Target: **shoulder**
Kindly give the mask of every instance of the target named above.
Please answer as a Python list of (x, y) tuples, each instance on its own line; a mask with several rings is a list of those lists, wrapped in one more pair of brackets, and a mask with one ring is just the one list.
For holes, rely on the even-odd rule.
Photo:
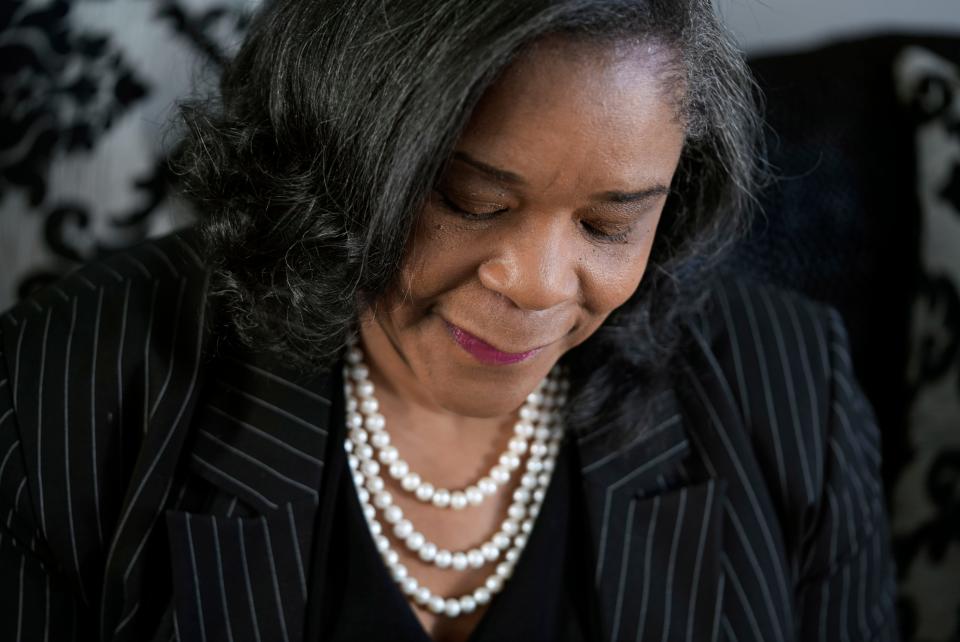
[(139, 290), (149, 286), (184, 281), (189, 283), (202, 280), (207, 269), (200, 257), (199, 239), (194, 228), (186, 228), (162, 237), (147, 240), (137, 245), (84, 265), (59, 280), (18, 303), (1, 317), (3, 330), (20, 327), (21, 323), (48, 313), (54, 315), (66, 304), (76, 302), (79, 307), (95, 305), (100, 293), (107, 295), (127, 289)]
[(839, 313), (828, 305), (813, 300), (799, 293), (741, 276), (729, 276), (716, 280), (700, 313), (688, 323), (689, 341), (684, 358), (699, 375), (711, 378), (721, 386), (748, 426), (753, 426), (759, 418), (773, 419), (778, 412), (789, 411), (799, 403), (815, 408), (823, 415), (828, 398), (822, 394), (831, 384), (831, 380), (839, 365), (849, 370), (849, 351), (845, 327)]
[[(107, 349), (110, 345), (121, 345), (128, 335), (145, 335), (150, 327), (195, 311), (184, 307), (192, 299), (204, 299), (207, 269), (200, 258), (195, 230), (188, 228), (160, 238), (152, 239), (103, 259), (89, 263), (17, 304), (0, 317), (0, 348), (7, 366), (18, 384), (39, 376), (39, 370), (48, 370), (43, 357), (64, 360)], [(65, 362), (48, 364), (51, 369), (68, 368), (72, 364)]]
[(0, 498), (13, 532), (21, 542), (44, 542), (58, 566), (69, 568), (68, 559), (58, 559), (68, 544), (58, 526), (84, 515), (77, 528), (84, 530), (112, 523), (125, 491), (124, 476), (130, 472), (152, 416), (166, 413), (167, 400), (187, 396), (179, 380), (197, 371), (204, 328), (207, 270), (199, 255), (195, 231), (188, 229), (137, 246), (86, 265), (16, 305), (0, 317)]

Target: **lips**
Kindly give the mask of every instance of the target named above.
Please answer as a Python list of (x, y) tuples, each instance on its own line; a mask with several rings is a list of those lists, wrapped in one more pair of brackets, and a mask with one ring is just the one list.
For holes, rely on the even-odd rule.
[(483, 363), (498, 365), (505, 365), (524, 361), (532, 357), (541, 351), (542, 347), (519, 353), (513, 353), (501, 351), (456, 325), (444, 320), (446, 326), (452, 338), (466, 351)]

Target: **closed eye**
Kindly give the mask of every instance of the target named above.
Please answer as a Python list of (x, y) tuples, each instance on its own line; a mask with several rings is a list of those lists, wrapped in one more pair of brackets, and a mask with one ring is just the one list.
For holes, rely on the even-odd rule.
[(455, 202), (446, 194), (438, 189), (436, 192), (439, 197), (442, 204), (451, 211), (465, 218), (472, 220), (484, 220), (505, 212), (510, 208), (502, 208), (482, 210), (473, 210), (467, 209), (459, 205)]

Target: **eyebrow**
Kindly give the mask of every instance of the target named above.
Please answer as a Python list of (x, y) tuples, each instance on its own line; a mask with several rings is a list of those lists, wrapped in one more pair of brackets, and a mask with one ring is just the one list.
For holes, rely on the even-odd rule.
[[(519, 174), (490, 165), (479, 160), (462, 151), (454, 151), (453, 158), (467, 164), (494, 179), (500, 182), (518, 186), (525, 186), (526, 182)], [(657, 184), (648, 188), (631, 192), (609, 191), (594, 195), (593, 200), (620, 203), (628, 203), (641, 201), (669, 194), (670, 188), (662, 184)]]

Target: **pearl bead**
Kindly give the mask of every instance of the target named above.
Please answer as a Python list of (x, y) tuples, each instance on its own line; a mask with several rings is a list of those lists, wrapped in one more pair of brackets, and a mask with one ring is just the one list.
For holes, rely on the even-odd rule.
[(367, 504), (363, 508), (364, 515), (367, 520), (372, 520), (375, 516), (375, 510), (372, 505)]
[(429, 589), (425, 587), (421, 586), (415, 591), (414, 595), (414, 599), (418, 604), (423, 605), (427, 603), (431, 596)]
[(534, 502), (539, 503), (543, 501), (545, 496), (545, 490), (538, 488), (533, 491), (532, 496)]
[(358, 469), (360, 464), (359, 460), (357, 456), (351, 454), (348, 457), (348, 464), (350, 468), (354, 471)]
[(537, 484), (537, 480), (535, 476), (530, 474), (524, 474), (521, 479), (521, 485), (525, 488), (529, 489), (533, 489)]
[(425, 542), (425, 538), (422, 534), (418, 532), (414, 532), (406, 538), (406, 543), (407, 547), (415, 552), (421, 549)]
[(514, 539), (514, 545), (517, 549), (521, 549), (525, 546), (527, 541), (527, 537), (522, 534), (518, 534)]
[(449, 491), (442, 489), (438, 489), (440, 490), (435, 491), (432, 498), (432, 501), (434, 505), (440, 508), (444, 508), (449, 506), (451, 497)]
[(497, 489), (497, 484), (493, 480), (488, 477), (484, 477), (479, 480), (477, 484), (478, 489), (485, 495), (491, 495), (495, 493)]
[(512, 573), (512, 564), (508, 562), (504, 562), (497, 565), (496, 570), (497, 575), (504, 579), (508, 579)]
[(496, 546), (498, 549), (503, 550), (507, 549), (510, 545), (510, 538), (504, 534), (499, 532), (493, 536), (492, 540), (492, 544)]
[(389, 541), (383, 534), (377, 534), (375, 541), (378, 550), (382, 553), (389, 549), (390, 546)]
[(483, 544), (481, 548), (481, 551), (485, 560), (489, 562), (496, 560), (499, 556), (500, 552), (500, 548), (493, 543), (488, 542)]
[(465, 596), (460, 598), (460, 604), (461, 612), (468, 614), (473, 612), (476, 608), (476, 603), (472, 596)]
[(353, 366), (350, 370), (350, 376), (356, 381), (361, 381), (367, 379), (369, 375), (369, 371), (367, 367), (360, 364), (358, 364)]
[(434, 487), (429, 483), (421, 483), (416, 489), (416, 497), (422, 501), (430, 501), (433, 496), (434, 492)]
[(485, 587), (481, 587), (474, 590), (473, 597), (477, 605), (484, 605), (488, 603), (490, 599), (490, 592)]
[(515, 424), (514, 430), (516, 435), (525, 439), (529, 439), (534, 433), (534, 429), (533, 425), (529, 422), (525, 421), (520, 421)]
[(491, 469), (490, 473), (490, 477), (495, 483), (499, 485), (504, 484), (508, 481), (510, 476), (508, 471), (504, 467), (500, 466), (496, 466)]
[(510, 439), (508, 446), (509, 450), (517, 455), (523, 455), (527, 451), (528, 445), (526, 440), (515, 437)]
[(403, 518), (403, 514), (401, 509), (395, 505), (391, 505), (385, 510), (384, 515), (385, 520), (391, 524), (395, 524)]
[(543, 401), (543, 395), (537, 391), (529, 393), (526, 399), (527, 403), (534, 406), (539, 406)]
[(429, 562), (433, 561), (436, 555), (437, 551), (436, 545), (431, 542), (425, 542), (420, 548), (418, 552), (420, 558), (424, 561)]
[(498, 464), (509, 472), (518, 468), (520, 464), (520, 459), (515, 453), (504, 453), (499, 458)]
[(408, 576), (402, 580), (401, 586), (404, 593), (408, 595), (412, 595), (419, 587), (418, 581), (414, 578)]
[(421, 483), (421, 479), (417, 473), (408, 473), (402, 478), (401, 485), (404, 490), (411, 491), (415, 490), (419, 487)]
[(374, 520), (369, 523), (370, 530), (373, 535), (380, 535), (382, 531), (382, 527), (380, 523)]
[[(483, 566), (486, 561), (484, 553), (478, 549), (471, 549), (466, 556), (466, 563), (472, 568), (479, 568)], [(496, 546), (491, 548), (496, 552)], [(485, 547), (491, 545), (487, 544), (484, 544)]]
[(537, 478), (540, 485), (544, 486), (544, 487), (548, 486), (550, 480), (550, 476), (545, 473), (541, 473)]
[(385, 431), (374, 432), (370, 439), (370, 443), (375, 447), (379, 449), (383, 449), (390, 444), (390, 439), (389, 434)]
[(462, 510), (467, 506), (468, 502), (467, 498), (464, 492), (458, 491), (454, 491), (450, 496), (450, 505), (453, 509), (458, 510)]
[(453, 599), (446, 599), (445, 603), (444, 614), (449, 617), (457, 617), (461, 612), (459, 600)]
[(549, 430), (542, 426), (540, 426), (535, 429), (534, 436), (535, 440), (540, 441), (546, 441), (549, 437)]
[(362, 359), (362, 354), (359, 349), (354, 347), (347, 350), (345, 357), (347, 362), (353, 365), (359, 363)]
[(443, 613), (445, 608), (445, 600), (438, 596), (431, 596), (428, 602), (428, 606), (429, 610), (438, 615)]
[(506, 535), (510, 536), (514, 536), (518, 532), (519, 526), (517, 522), (513, 519), (507, 519), (502, 523), (501, 529)]
[(530, 455), (533, 457), (540, 458), (544, 457), (547, 453), (547, 447), (545, 444), (538, 442), (534, 442), (530, 447)]
[(378, 474), (380, 469), (379, 465), (376, 461), (372, 460), (368, 460), (363, 463), (361, 470), (368, 477), (372, 477)]
[(353, 477), (354, 483), (356, 487), (360, 487), (364, 485), (365, 479), (363, 475), (359, 471), (353, 472)]
[(364, 444), (358, 448), (357, 452), (358, 456), (362, 459), (369, 459), (373, 456), (373, 451), (372, 447), (366, 444)]
[(519, 411), (521, 419), (528, 421), (535, 421), (539, 415), (539, 411), (533, 408), (526, 406), (522, 406)]
[(376, 494), (384, 490), (384, 483), (382, 478), (378, 477), (374, 477), (367, 479), (366, 484), (367, 489), (372, 493)]
[(370, 497), (369, 492), (366, 488), (357, 488), (358, 498), (361, 504), (365, 504), (369, 502)]
[(505, 558), (508, 562), (515, 563), (519, 557), (519, 550), (516, 548), (512, 548), (505, 553)]
[(382, 414), (376, 413), (367, 416), (365, 423), (366, 428), (372, 431), (376, 431), (383, 430), (385, 426), (385, 419)]
[(452, 553), (448, 550), (443, 549), (436, 552), (436, 554), (434, 558), (434, 562), (436, 566), (442, 569), (448, 568), (452, 562)]
[(524, 504), (528, 502), (530, 498), (530, 493), (527, 489), (523, 488), (517, 488), (513, 494), (513, 500), (518, 503)]
[[(527, 519), (522, 522), (520, 526), (521, 532), (525, 534), (529, 534), (532, 530), (533, 524), (531, 520)], [(532, 508), (531, 510), (538, 510), (537, 506)]]
[(394, 524), (394, 534), (401, 539), (405, 539), (413, 533), (413, 526), (411, 521), (404, 519)]
[(379, 410), (379, 403), (375, 398), (367, 397), (361, 400), (360, 405), (360, 409), (363, 414), (369, 415), (375, 413)]
[(508, 516), (513, 519), (519, 520), (523, 518), (527, 512), (525, 506), (518, 504), (512, 504), (508, 509)]
[(352, 453), (354, 445), (352, 440), (348, 439), (344, 441), (344, 446), (345, 450), (348, 454)]
[[(455, 570), (461, 571), (466, 569), (468, 565), (468, 555), (461, 552), (457, 552), (452, 555), (451, 564), (452, 568)], [(482, 554), (481, 557), (482, 560)]]
[(395, 550), (391, 549), (385, 554), (384, 558), (388, 566), (393, 566), (399, 563), (399, 555)]
[(401, 479), (409, 473), (409, 467), (407, 462), (401, 459), (398, 459), (389, 465), (389, 473), (393, 479)]
[(357, 383), (356, 389), (357, 395), (363, 399), (371, 398), (374, 393), (374, 385), (371, 381), (367, 380), (368, 381), (362, 381)]
[(353, 411), (354, 412), (349, 412), (346, 420), (346, 424), (349, 429), (359, 429), (363, 427), (363, 416), (357, 412)]
[(391, 568), (391, 573), (395, 581), (401, 581), (409, 576), (409, 572), (407, 568), (402, 564), (398, 563)]
[(497, 575), (492, 575), (486, 579), (485, 586), (490, 593), (497, 593), (502, 587), (503, 581), (501, 577)]
[(373, 505), (379, 508), (385, 508), (393, 503), (393, 497), (387, 491), (383, 490), (373, 496)]
[(527, 463), (527, 470), (532, 473), (539, 473), (542, 469), (542, 461), (538, 459), (530, 459)]
[(475, 506), (481, 504), (484, 498), (482, 491), (475, 486), (469, 486), (465, 491), (466, 498), (469, 504)]
[[(382, 463), (386, 465), (389, 465), (395, 462), (398, 457), (398, 452), (396, 448), (392, 446), (386, 446), (379, 454), (379, 458)], [(379, 434), (387, 434), (385, 433), (376, 433)]]

